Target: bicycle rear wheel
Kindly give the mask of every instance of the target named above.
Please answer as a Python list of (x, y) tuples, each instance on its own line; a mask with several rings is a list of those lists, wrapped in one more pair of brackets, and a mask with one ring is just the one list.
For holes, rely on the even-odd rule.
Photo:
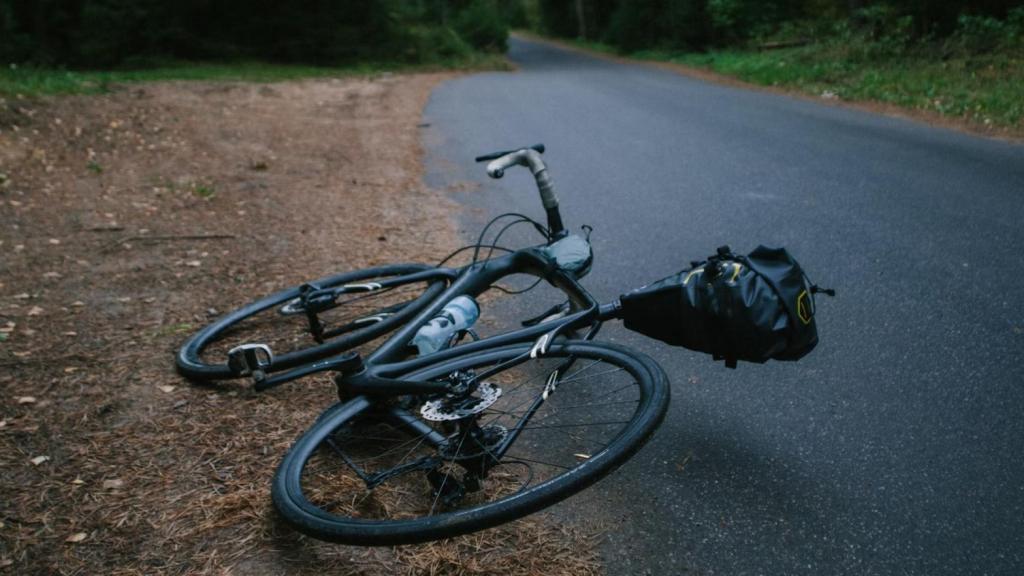
[(361, 396), (330, 408), (292, 447), (279, 466), (272, 485), (273, 503), (286, 521), (302, 532), (320, 539), (358, 545), (397, 545), (440, 539), (487, 528), (530, 514), (580, 491), (621, 465), (643, 445), (664, 417), (670, 395), (665, 374), (652, 360), (622, 347), (598, 343), (573, 341), (553, 346), (543, 358), (529, 359), (529, 346), (512, 346), (447, 360), (399, 377), (404, 380), (422, 381), (459, 379), (478, 382), (475, 392), (458, 405), (473, 413), (455, 420), (439, 419), (458, 411), (440, 398), (403, 398), (384, 403)]
[[(191, 379), (202, 381), (238, 377), (227, 365), (227, 351), (241, 344), (259, 343), (268, 345), (274, 354), (273, 362), (267, 371), (272, 372), (295, 367), (366, 343), (405, 323), (427, 303), (442, 292), (447, 285), (446, 277), (440, 275), (424, 280), (405, 280), (403, 276), (431, 270), (431, 265), (406, 264), (370, 268), (337, 275), (275, 293), (223, 316), (194, 335), (182, 345), (176, 357), (178, 372)], [(307, 295), (312, 293), (323, 294), (322, 302), (313, 316), (321, 332), (315, 332), (303, 298), (304, 290)]]

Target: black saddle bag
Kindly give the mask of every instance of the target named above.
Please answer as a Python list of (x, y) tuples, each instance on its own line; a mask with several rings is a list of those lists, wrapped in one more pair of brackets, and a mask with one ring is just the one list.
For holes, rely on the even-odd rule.
[(834, 296), (834, 291), (821, 289), (810, 283), (799, 264), (784, 248), (759, 247), (746, 256), (736, 255), (726, 246), (718, 249), (717, 254), (702, 262), (694, 262), (691, 268), (624, 295), (620, 298), (622, 317), (627, 328), (666, 343), (712, 354), (715, 360), (724, 360), (729, 367), (735, 367), (738, 360), (763, 363), (770, 359), (793, 361), (799, 359), (814, 349), (818, 341), (814, 296), (818, 291)]

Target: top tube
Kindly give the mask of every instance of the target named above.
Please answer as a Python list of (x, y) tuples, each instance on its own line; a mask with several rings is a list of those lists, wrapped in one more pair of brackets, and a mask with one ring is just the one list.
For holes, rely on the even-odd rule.
[[(570, 300), (583, 309), (592, 309), (599, 306), (591, 295), (571, 276), (561, 271), (547, 258), (542, 255), (534, 248), (527, 248), (513, 253), (470, 265), (461, 269), (458, 278), (440, 295), (410, 321), (391, 336), (376, 350), (367, 357), (367, 364), (380, 364), (394, 361), (404, 355), (406, 347), (418, 330), (440, 312), (448, 302), (460, 295), (478, 296), (490, 288), (501, 278), (518, 273), (525, 273), (545, 279), (568, 296)], [(541, 325), (504, 334), (460, 346), (461, 351), (480, 342), (481, 348), (533, 340), (550, 330), (552, 326)], [(436, 357), (437, 352), (427, 357)]]

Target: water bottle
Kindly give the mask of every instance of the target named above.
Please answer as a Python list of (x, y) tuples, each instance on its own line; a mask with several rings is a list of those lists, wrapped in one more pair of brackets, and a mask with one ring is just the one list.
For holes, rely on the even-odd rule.
[(417, 347), (420, 355), (430, 354), (439, 350), (446, 346), (454, 334), (461, 330), (465, 330), (471, 327), (479, 316), (479, 308), (474, 299), (468, 296), (463, 295), (455, 298), (445, 305), (441, 312), (420, 328), (412, 340), (412, 344)]

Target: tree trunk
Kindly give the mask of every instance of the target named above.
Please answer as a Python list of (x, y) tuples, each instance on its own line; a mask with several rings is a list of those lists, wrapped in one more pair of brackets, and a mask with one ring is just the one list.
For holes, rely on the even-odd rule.
[(578, 24), (578, 37), (583, 40), (587, 39), (586, 17), (584, 9), (584, 0), (575, 0), (576, 13)]

